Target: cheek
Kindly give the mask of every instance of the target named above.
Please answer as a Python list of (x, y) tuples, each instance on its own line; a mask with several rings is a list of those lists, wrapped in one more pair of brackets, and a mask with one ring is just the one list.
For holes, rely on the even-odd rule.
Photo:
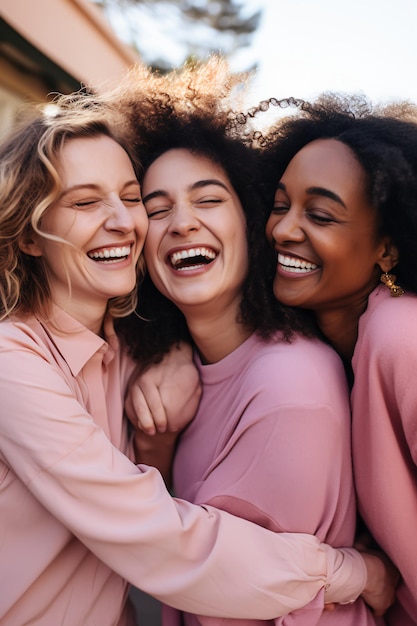
[(87, 236), (86, 234), (97, 228), (97, 217), (93, 217), (91, 213), (84, 213), (72, 210), (65, 210), (53, 209), (47, 213), (42, 221), (42, 230), (59, 238), (66, 240), (81, 240)]
[(162, 237), (156, 225), (150, 221), (148, 223), (148, 227), (144, 245), (144, 253), (145, 259), (147, 263), (152, 264), (158, 253), (159, 248), (161, 244)]
[(369, 264), (369, 260), (373, 258), (373, 252), (370, 238), (367, 233), (363, 236), (359, 236), (347, 234), (345, 237), (339, 237), (338, 240), (325, 242), (329, 253), (340, 263), (352, 266), (361, 266)]
[(145, 209), (142, 206), (142, 209), (139, 209), (135, 216), (136, 229), (140, 235), (144, 239), (148, 233), (149, 227), (149, 220)]
[(143, 251), (144, 258), (147, 269), (152, 280), (155, 284), (159, 283), (158, 277), (165, 269), (165, 260), (160, 249), (161, 239), (155, 228), (150, 227), (147, 234)]

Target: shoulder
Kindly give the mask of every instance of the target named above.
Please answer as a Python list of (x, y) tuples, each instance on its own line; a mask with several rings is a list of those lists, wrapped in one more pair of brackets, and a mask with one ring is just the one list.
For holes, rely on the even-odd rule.
[(370, 295), (367, 309), (360, 319), (358, 335), (358, 349), (365, 347), (385, 351), (393, 352), (416, 350), (417, 346), (417, 296), (407, 293), (399, 297), (392, 297), (382, 288), (378, 288)]
[(24, 347), (24, 345), (33, 345), (39, 342), (39, 335), (36, 331), (36, 327), (39, 323), (33, 318), (29, 318), (26, 320), (4, 320), (0, 322), (0, 345), (1, 349)]
[(331, 347), (317, 339), (310, 339), (300, 336), (296, 336), (291, 343), (280, 341), (260, 342), (257, 352), (253, 357), (247, 369), (246, 376), (249, 384), (259, 386), (269, 395), (273, 395), (284, 403), (310, 404), (315, 403), (335, 403), (335, 395), (344, 398), (347, 394), (347, 383), (343, 365), (339, 357)]
[(304, 372), (309, 372), (313, 369), (316, 370), (320, 367), (331, 369), (342, 370), (343, 368), (340, 358), (334, 350), (326, 343), (316, 338), (307, 338), (299, 335), (295, 335), (291, 342), (273, 339), (266, 342), (259, 340), (257, 350), (251, 361), (251, 366), (253, 370), (263, 366), (265, 363), (272, 362), (282, 366), (282, 370), (291, 370), (292, 374), (295, 370), (299, 375)]
[(54, 361), (45, 331), (35, 318), (29, 318), (26, 320), (7, 320), (0, 322), (0, 359), (2, 371), (2, 376), (6, 374), (5, 367), (8, 375), (15, 375), (19, 377), (25, 367), (27, 371), (32, 371), (32, 375), (35, 376), (41, 372), (38, 366), (41, 363), (53, 363)]

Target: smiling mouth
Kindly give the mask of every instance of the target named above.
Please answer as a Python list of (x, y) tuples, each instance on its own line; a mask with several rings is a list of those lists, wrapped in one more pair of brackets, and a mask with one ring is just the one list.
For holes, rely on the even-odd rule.
[(205, 247), (196, 247), (196, 248), (180, 250), (173, 253), (168, 257), (171, 265), (175, 270), (181, 271), (195, 269), (202, 267), (211, 263), (216, 258), (217, 254), (213, 249)]
[(93, 260), (98, 262), (105, 263), (116, 263), (126, 259), (130, 256), (131, 252), (131, 246), (123, 246), (119, 247), (102, 248), (87, 253), (88, 257)]
[(300, 274), (307, 273), (312, 271), (318, 269), (319, 266), (313, 263), (300, 259), (288, 256), (283, 255), (279, 253), (278, 256), (278, 263), (281, 268), (287, 272), (291, 273)]

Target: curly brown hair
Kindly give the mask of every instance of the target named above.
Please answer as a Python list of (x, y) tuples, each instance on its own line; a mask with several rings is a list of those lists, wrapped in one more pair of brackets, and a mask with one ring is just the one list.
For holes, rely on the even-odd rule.
[[(258, 185), (258, 152), (252, 145), (251, 131), (247, 133), (235, 108), (237, 101), (234, 92), (243, 79), (231, 75), (224, 61), (214, 57), (209, 63), (191, 67), (167, 76), (151, 76), (142, 68), (133, 71), (117, 93), (116, 101), (126, 117), (129, 136), (141, 161), (144, 173), (156, 158), (172, 148), (181, 148), (208, 159), (223, 169), (240, 199), (247, 222), (247, 235), (250, 269), (244, 285), (238, 322), (262, 337), (269, 338), (279, 330), (288, 341), (295, 330), (311, 334), (311, 326), (291, 309), (280, 305), (273, 296), (272, 283), (275, 270), (274, 256), (266, 241), (264, 227), (267, 205)], [(182, 313), (156, 290), (148, 275), (140, 285), (136, 313), (118, 324), (134, 356), (143, 362), (157, 360), (174, 343), (181, 339), (190, 339)]]

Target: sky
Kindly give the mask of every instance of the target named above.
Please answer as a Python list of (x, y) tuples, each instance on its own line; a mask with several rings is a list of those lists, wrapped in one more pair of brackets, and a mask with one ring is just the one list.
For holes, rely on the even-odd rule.
[[(312, 98), (326, 91), (358, 92), (366, 95), (375, 103), (405, 99), (417, 102), (417, 0), (239, 0), (244, 12), (262, 8), (263, 14), (260, 25), (252, 38), (251, 45), (241, 50), (230, 59), (232, 70), (241, 71), (257, 63), (258, 71), (252, 82), (249, 105), (269, 97), (283, 98), (287, 97)], [(170, 14), (170, 2), (162, 2), (156, 6), (159, 12), (156, 21), (139, 8), (136, 20), (132, 13), (131, 18), (140, 37), (141, 48), (149, 49), (154, 56), (161, 50), (176, 64), (180, 65), (184, 57), (184, 49), (174, 36), (185, 26), (175, 21), (174, 14)], [(126, 27), (126, 20), (119, 22), (115, 13), (112, 20), (122, 38), (129, 39), (129, 33), (123, 32)], [(195, 28), (194, 36), (197, 41), (203, 35)]]
[(251, 46), (236, 57), (233, 63), (237, 67), (245, 64), (247, 57), (258, 61), (259, 69), (252, 88), (253, 101), (272, 96), (279, 98), (291, 96), (303, 98), (311, 98), (325, 91), (361, 92), (375, 102), (406, 99), (417, 103), (417, 0), (247, 0), (248, 7), (263, 7), (263, 17), (259, 28), (253, 38)]

